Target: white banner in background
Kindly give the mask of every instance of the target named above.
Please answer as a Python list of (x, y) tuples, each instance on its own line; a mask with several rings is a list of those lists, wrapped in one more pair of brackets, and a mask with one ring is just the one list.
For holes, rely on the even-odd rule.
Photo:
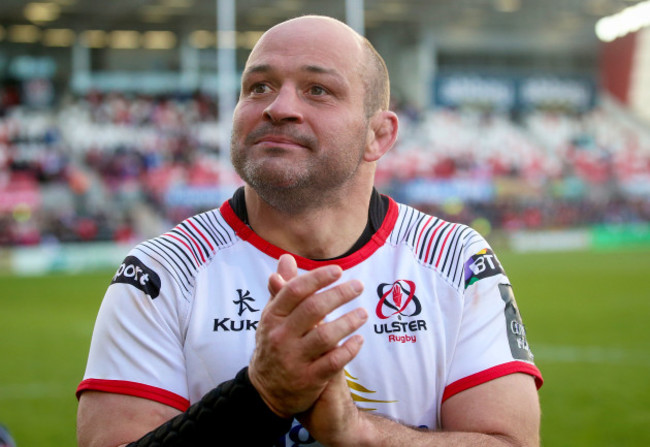
[(511, 234), (509, 239), (510, 247), (513, 251), (518, 252), (563, 251), (578, 250), (586, 249), (591, 247), (591, 236), (589, 230), (585, 229), (576, 229), (574, 230), (534, 231), (518, 231)]
[(11, 255), (11, 273), (18, 275), (38, 275), (55, 272), (75, 273), (84, 271), (117, 269), (124, 258), (132, 247), (128, 244), (104, 243), (72, 243), (26, 247), (13, 248)]

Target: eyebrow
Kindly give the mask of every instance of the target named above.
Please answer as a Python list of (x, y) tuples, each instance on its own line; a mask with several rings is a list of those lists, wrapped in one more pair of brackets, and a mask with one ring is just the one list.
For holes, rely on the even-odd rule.
[(243, 75), (245, 75), (253, 73), (264, 73), (272, 71), (271, 66), (268, 64), (261, 64), (259, 65), (255, 65), (248, 67), (244, 70)]
[[(304, 71), (319, 74), (325, 74), (333, 76), (338, 78), (343, 79), (343, 77), (340, 72), (335, 69), (322, 67), (317, 65), (303, 65), (300, 70)], [(258, 65), (254, 65), (249, 67), (244, 71), (243, 75), (246, 75), (258, 73), (268, 73), (274, 71), (274, 70), (270, 64), (260, 64)]]
[(337, 70), (314, 65), (306, 65), (302, 67), (301, 66), (302, 70), (314, 73), (334, 75), (334, 76), (341, 77), (340, 73)]

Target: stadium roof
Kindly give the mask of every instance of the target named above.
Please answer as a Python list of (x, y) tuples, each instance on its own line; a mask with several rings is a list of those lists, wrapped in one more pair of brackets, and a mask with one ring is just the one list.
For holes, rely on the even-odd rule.
[[(594, 30), (595, 23), (601, 17), (618, 12), (627, 6), (635, 5), (640, 0), (365, 0), (365, 26), (368, 35), (385, 28), (409, 31), (420, 28), (432, 30), (440, 47), (455, 49), (488, 47), (505, 49), (514, 44), (540, 51), (558, 51), (593, 50), (598, 42)], [(1, 0), (0, 5), (0, 22), (5, 28), (14, 24), (35, 24), (43, 28), (71, 29), (77, 32), (88, 29), (111, 30), (165, 30), (180, 34), (202, 29), (215, 31), (217, 19), (217, 0), (60, 0), (29, 2), (22, 0)], [(326, 14), (345, 20), (345, 0), (236, 0), (236, 15), (237, 29), (243, 31), (260, 31), (286, 18), (309, 13)]]

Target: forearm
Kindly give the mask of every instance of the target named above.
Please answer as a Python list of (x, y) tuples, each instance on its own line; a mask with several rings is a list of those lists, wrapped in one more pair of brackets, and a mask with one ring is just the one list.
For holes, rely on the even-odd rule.
[(223, 383), (208, 393), (198, 402), (185, 411), (131, 444), (127, 447), (178, 446), (190, 445), (196, 447), (215, 445), (220, 440), (243, 436), (247, 441), (260, 446), (271, 445), (282, 435), (290, 429), (292, 419), (283, 419), (274, 414), (266, 405), (250, 382), (247, 373), (247, 368), (243, 368), (234, 379)]
[(434, 431), (407, 426), (383, 417), (359, 411), (359, 429), (354, 436), (356, 440), (349, 439), (331, 447), (371, 446), (376, 447), (388, 447), (408, 445), (412, 447), (426, 446), (431, 447), (441, 446), (450, 447), (460, 446), (465, 447), (473, 446), (488, 447), (498, 447), (533, 446), (522, 441), (519, 441), (504, 433), (493, 433)]

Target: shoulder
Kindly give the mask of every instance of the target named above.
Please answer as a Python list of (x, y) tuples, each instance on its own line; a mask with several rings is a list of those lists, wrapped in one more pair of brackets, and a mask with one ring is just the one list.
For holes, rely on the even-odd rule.
[(464, 286), (464, 265), (470, 260), (472, 256), (484, 250), (490, 250), (488, 242), (474, 229), (466, 225), (445, 220), (418, 210), (410, 206), (398, 203), (398, 216), (393, 230), (390, 236), (390, 242), (394, 245), (402, 245), (409, 248), (417, 262), (438, 272), (449, 282), (459, 289)]
[(181, 289), (188, 294), (193, 287), (195, 278), (198, 272), (211, 261), (218, 252), (224, 248), (233, 245), (238, 239), (235, 232), (222, 217), (219, 208), (189, 217), (168, 231), (158, 236), (140, 243), (132, 249), (123, 265), (138, 261), (150, 269), (154, 268), (160, 271), (162, 275), (169, 277)]

